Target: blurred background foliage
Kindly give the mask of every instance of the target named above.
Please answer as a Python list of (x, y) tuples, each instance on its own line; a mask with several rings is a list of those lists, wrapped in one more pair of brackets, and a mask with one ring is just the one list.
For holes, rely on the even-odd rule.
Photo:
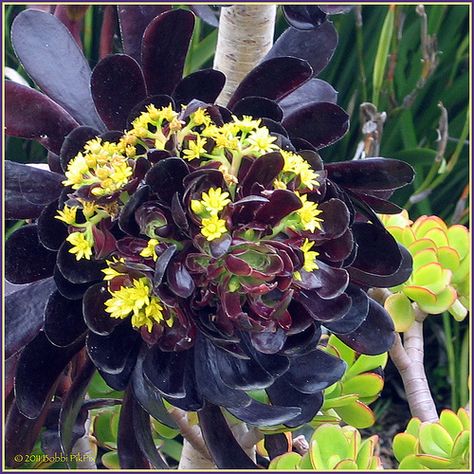
[[(342, 140), (320, 152), (325, 161), (337, 161), (360, 157), (360, 151), (371, 137), (378, 120), (384, 120), (380, 144), (380, 156), (398, 158), (408, 162), (417, 170), (415, 183), (394, 195), (395, 202), (409, 210), (412, 220), (423, 214), (436, 214), (450, 224), (459, 223), (469, 226), (469, 134), (470, 126), (469, 67), (470, 61), (469, 6), (446, 4), (420, 6), (399, 4), (394, 6), (374, 5), (355, 6), (350, 13), (331, 17), (339, 36), (339, 44), (331, 62), (319, 77), (329, 82), (338, 92), (338, 102), (351, 116), (351, 128)], [(466, 372), (469, 350), (468, 322), (458, 323), (445, 315), (428, 319), (425, 335), (426, 369), (438, 409), (449, 407), (456, 410), (467, 402)], [(389, 429), (388, 437), (403, 429), (409, 418), (401, 380), (390, 362), (386, 369), (386, 381), (382, 396), (373, 407), (378, 421), (369, 432), (374, 433)], [(105, 13), (116, 24), (113, 45), (115, 52), (121, 49), (116, 11), (113, 6), (95, 5), (84, 12), (81, 37), (85, 54), (92, 68), (100, 60), (101, 30)], [(217, 28), (198, 18), (184, 74), (212, 65), (217, 38)], [(46, 154), (38, 143), (7, 137), (6, 159), (27, 163), (46, 162)], [(25, 6), (8, 4), (5, 8), (5, 64), (33, 85), (16, 58), (10, 42), (10, 29), (13, 19)], [(275, 38), (288, 26), (279, 9)], [(371, 114), (372, 122), (360, 113), (363, 102), (372, 102), (375, 108), (363, 108)]]

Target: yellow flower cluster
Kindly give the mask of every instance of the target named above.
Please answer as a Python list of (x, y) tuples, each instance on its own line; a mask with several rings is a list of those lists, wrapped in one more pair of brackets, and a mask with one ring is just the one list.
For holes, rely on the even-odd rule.
[[(316, 259), (319, 254), (317, 251), (313, 251), (311, 250), (314, 245), (314, 242), (312, 242), (307, 239), (305, 240), (300, 248), (302, 250), (304, 258), (303, 269), (307, 272), (311, 272), (315, 270), (319, 269)], [(301, 281), (302, 277), (299, 271), (293, 273), (294, 279)]]
[(280, 150), (285, 162), (282, 174), (289, 174), (290, 180), (295, 175), (299, 176), (301, 183), (301, 187), (312, 190), (320, 185), (317, 179), (320, 175), (313, 170), (308, 162), (299, 155), (289, 151)]
[(158, 257), (156, 251), (156, 247), (159, 243), (160, 242), (156, 239), (151, 238), (148, 242), (147, 246), (140, 252), (140, 256), (147, 258), (151, 258), (155, 261), (157, 261)]
[(221, 188), (210, 188), (208, 192), (203, 192), (201, 196), (201, 200), (191, 200), (191, 207), (194, 213), (202, 218), (201, 225), (201, 233), (210, 241), (220, 238), (223, 234), (227, 232), (226, 224), (225, 220), (219, 218), (219, 213), (231, 202), (228, 192), (223, 192)]
[(73, 247), (69, 250), (70, 253), (75, 254), (77, 261), (83, 258), (90, 260), (92, 255), (93, 241), (92, 233), (87, 230), (84, 232), (74, 232), (68, 235), (66, 239)]
[(296, 212), (300, 219), (300, 225), (302, 229), (308, 231), (313, 232), (317, 229), (321, 229), (321, 222), (323, 222), (322, 218), (318, 217), (322, 212), (318, 207), (317, 203), (312, 202), (307, 200), (307, 195), (301, 195), (298, 193), (296, 193), (300, 199), (302, 204), (302, 207), (296, 211)]
[(95, 185), (91, 191), (92, 194), (98, 197), (108, 196), (118, 191), (126, 185), (133, 173), (132, 167), (129, 164), (126, 154), (126, 148), (132, 145), (126, 145), (125, 140), (123, 140), (117, 144), (108, 142), (103, 142), (100, 138), (96, 138), (87, 142), (84, 148), (84, 152), (80, 152), (69, 163), (65, 174), (67, 179), (63, 181), (63, 184), (77, 190), (83, 186), (90, 185)]
[(131, 322), (133, 327), (139, 329), (144, 326), (151, 333), (154, 323), (162, 324), (164, 321), (170, 328), (174, 321), (170, 318), (165, 318), (163, 305), (159, 298), (151, 294), (151, 286), (149, 280), (145, 277), (132, 281), (132, 286), (124, 286), (116, 291), (110, 291), (112, 297), (105, 301), (106, 311), (112, 318), (123, 319), (127, 318), (130, 314), (132, 315)]

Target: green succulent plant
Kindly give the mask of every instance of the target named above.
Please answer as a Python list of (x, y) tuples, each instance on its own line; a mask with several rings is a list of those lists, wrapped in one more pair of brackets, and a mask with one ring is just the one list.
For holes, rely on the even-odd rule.
[(293, 452), (281, 455), (273, 459), (268, 469), (277, 470), (374, 470), (382, 469), (382, 465), (379, 457), (375, 453), (379, 438), (375, 435), (363, 440), (358, 430), (351, 426), (341, 426), (330, 424), (323, 424), (316, 429), (311, 438), (308, 452), (303, 456)]
[(368, 405), (377, 399), (384, 386), (384, 380), (381, 369), (385, 367), (388, 357), (387, 353), (374, 356), (359, 354), (350, 348), (335, 336), (330, 335), (326, 348), (327, 352), (340, 358), (346, 362), (347, 368), (342, 378), (324, 391), (324, 402), (320, 413), (312, 420), (311, 425), (315, 427), (323, 423), (332, 422), (337, 423), (341, 421), (360, 429), (372, 426), (375, 422), (375, 415)]
[(465, 409), (460, 408), (457, 413), (447, 409), (442, 411), (438, 422), (422, 422), (417, 418), (411, 419), (404, 433), (397, 434), (393, 440), (393, 451), (396, 458), (399, 462), (399, 469), (469, 469), (470, 447), (470, 435), (471, 425), (469, 416)]
[(385, 307), (392, 317), (398, 332), (403, 332), (409, 329), (415, 318), (415, 312), (411, 303), (416, 302), (420, 309), (428, 314), (440, 314), (448, 310), (458, 322), (466, 317), (470, 302), (470, 290), (469, 286), (470, 268), (470, 234), (467, 228), (461, 225), (455, 225), (448, 227), (444, 221), (436, 216), (423, 216), (412, 222), (409, 218), (406, 210), (399, 214), (381, 216), (383, 223), (396, 240), (407, 248), (413, 259), (413, 273), (405, 283), (391, 289), (393, 294), (388, 297), (385, 303)]

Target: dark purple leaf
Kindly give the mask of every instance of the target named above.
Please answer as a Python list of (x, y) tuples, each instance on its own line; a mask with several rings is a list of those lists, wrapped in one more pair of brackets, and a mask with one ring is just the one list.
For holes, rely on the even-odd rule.
[(63, 171), (61, 167), (60, 162), (59, 156), (54, 153), (50, 151), (48, 151), (47, 160), (48, 165), (50, 170), (51, 171), (55, 173), (62, 173)]
[(146, 353), (144, 349), (141, 354), (138, 356), (136, 364), (132, 374), (131, 382), (134, 396), (143, 409), (157, 420), (165, 425), (174, 428), (178, 427), (164, 406), (162, 398), (158, 392), (148, 383), (143, 374), (143, 359)]
[(213, 27), (218, 27), (219, 23), (220, 7), (218, 6), (213, 6), (201, 4), (190, 5), (190, 7), (195, 14), (202, 20), (209, 25)]
[(369, 309), (367, 317), (357, 329), (349, 334), (338, 336), (342, 341), (354, 350), (360, 353), (370, 355), (376, 355), (381, 354), (389, 350), (393, 344), (395, 336), (393, 322), (390, 316), (380, 304), (369, 298)]
[(263, 205), (257, 212), (255, 216), (257, 221), (269, 225), (274, 226), (282, 219), (298, 209), (301, 208), (301, 201), (295, 193), (287, 190), (276, 190), (271, 195), (268, 203)]
[(340, 319), (336, 321), (324, 323), (325, 327), (336, 334), (348, 334), (356, 330), (360, 326), (367, 316), (369, 309), (369, 299), (366, 293), (356, 286), (351, 284), (347, 289), (346, 293), (351, 298), (352, 302), (350, 310)]
[(188, 10), (178, 9), (163, 13), (149, 24), (144, 33), (142, 43), (142, 59), (143, 69), (148, 90), (150, 94), (171, 94), (182, 77), (183, 69), (194, 26), (194, 14)]
[(372, 210), (378, 213), (387, 214), (397, 214), (402, 212), (402, 208), (397, 205), (386, 200), (375, 196), (363, 193), (357, 192), (358, 193), (352, 192), (350, 194), (353, 200), (354, 197), (368, 205)]
[(273, 426), (285, 423), (301, 413), (300, 409), (296, 407), (285, 407), (277, 406), (261, 403), (253, 399), (248, 406), (234, 408), (232, 407), (226, 408), (232, 415), (248, 424), (260, 426)]
[(48, 398), (48, 402), (44, 407), (42, 411), (36, 419), (29, 419), (20, 412), (16, 403), (13, 403), (6, 417), (4, 430), (5, 440), (5, 464), (10, 467), (17, 468), (23, 464), (26, 456), (31, 454), (33, 450), (36, 441), (44, 424), (46, 417), (48, 413), (49, 403), (52, 397), (55, 383)]
[(350, 223), (350, 215), (349, 210), (344, 202), (339, 199), (332, 198), (320, 204), (319, 208), (322, 212), (321, 216), (323, 219), (322, 225), (323, 231), (321, 235), (323, 239), (334, 239), (340, 237), (347, 229)]
[(253, 162), (241, 185), (241, 192), (243, 196), (247, 196), (252, 193), (252, 187), (255, 185), (260, 185), (265, 189), (269, 188), (282, 170), (284, 166), (284, 160), (282, 156), (279, 152), (273, 152), (264, 155), (254, 161)]
[(250, 340), (253, 347), (258, 351), (264, 354), (275, 354), (282, 349), (285, 343), (287, 337), (285, 333), (281, 328), (277, 328), (276, 330), (272, 331), (258, 332), (250, 334)]
[(327, 102), (337, 104), (337, 91), (328, 83), (320, 79), (313, 78), (299, 87), (279, 102), (278, 104), (281, 108), (285, 117), (291, 114), (306, 104), (316, 102)]
[(193, 293), (195, 288), (194, 281), (185, 266), (182, 262), (173, 261), (168, 265), (167, 270), (167, 282), (170, 290), (178, 296), (182, 298), (189, 298)]
[[(321, 329), (319, 325), (313, 321), (306, 329), (305, 329), (298, 333), (294, 333), (293, 335), (289, 335), (281, 352), (281, 353), (290, 358), (298, 357), (313, 351), (318, 344), (321, 337)], [(293, 311), (295, 307), (297, 302), (293, 301), (292, 306)]]
[(325, 22), (328, 15), (315, 5), (283, 5), (283, 11), (286, 19), (291, 26), (300, 30), (309, 30), (317, 28)]
[(62, 275), (70, 282), (76, 284), (80, 284), (102, 280), (103, 276), (102, 269), (106, 267), (103, 261), (81, 259), (77, 261), (74, 255), (69, 252), (71, 245), (69, 242), (64, 242), (60, 248), (57, 257), (57, 265)]
[(321, 102), (310, 104), (298, 109), (283, 120), (283, 125), (288, 131), (291, 136), (295, 136), (309, 141), (317, 149), (325, 147), (339, 140), (347, 132), (349, 125), (349, 117), (343, 109), (332, 103)]
[(236, 440), (219, 407), (214, 405), (208, 404), (203, 409), (198, 412), (199, 423), (201, 428), (203, 437), (209, 451), (218, 469), (257, 469), (256, 465), (243, 450)]
[(37, 229), (37, 225), (26, 225), (15, 231), (5, 243), (5, 278), (12, 283), (17, 284), (28, 283), (46, 278), (52, 276), (56, 258), (56, 253), (46, 249), (39, 241)]
[(138, 332), (132, 329), (130, 321), (126, 320), (116, 327), (110, 335), (104, 336), (100, 336), (94, 333), (90, 332), (87, 337), (86, 342), (86, 347), (90, 357), (98, 369), (102, 371), (113, 375), (122, 372), (126, 365), (129, 355), (132, 354), (141, 339)]
[(348, 258), (352, 251), (354, 244), (352, 233), (348, 228), (345, 233), (341, 236), (335, 239), (326, 242), (322, 245), (317, 247), (320, 254), (319, 258), (323, 259), (330, 262), (341, 262)]
[(252, 358), (248, 360), (240, 359), (233, 356), (227, 352), (217, 349), (216, 353), (217, 357), (217, 365), (219, 370), (219, 374), (223, 382), (230, 388), (242, 390), (255, 390), (265, 388), (273, 384), (274, 378), (266, 371), (262, 367), (257, 361)]
[(85, 292), (89, 287), (91, 283), (78, 284), (74, 284), (70, 282), (62, 275), (57, 266), (54, 269), (53, 277), (58, 290), (64, 297), (70, 300), (74, 300), (81, 299)]
[(84, 323), (82, 312), (82, 304), (80, 300), (72, 301), (64, 298), (57, 290), (50, 295), (45, 311), (45, 319), (44, 332), (49, 341), (54, 345), (60, 347), (67, 347), (74, 343), (84, 335), (87, 329)]
[(266, 390), (273, 405), (278, 405), (287, 407), (296, 406), (301, 409), (301, 414), (284, 424), (290, 427), (298, 427), (312, 420), (322, 406), (323, 400), (322, 392), (308, 395), (309, 394), (304, 394), (294, 389), (285, 381), (278, 379), (271, 387)]
[(269, 455), (269, 459), (273, 459), (278, 456), (286, 453), (291, 451), (291, 447), (285, 432), (276, 434), (268, 434), (264, 435), (264, 446)]
[(195, 345), (194, 352), (195, 376), (198, 390), (207, 401), (226, 407), (239, 407), (248, 406), (251, 400), (249, 396), (243, 391), (232, 389), (225, 385), (220, 376), (217, 359), (217, 350), (213, 343), (202, 336), (197, 338)]
[(137, 443), (142, 453), (154, 469), (169, 469), (169, 467), (157, 449), (152, 434), (149, 414), (142, 408), (133, 396), (133, 393), (130, 389), (131, 398), (133, 399), (132, 408), (133, 429)]
[(191, 100), (196, 99), (206, 103), (214, 103), (224, 86), (226, 77), (222, 72), (212, 69), (201, 69), (187, 76), (180, 81), (173, 92), (173, 96), (177, 105), (188, 104)]
[(7, 160), (5, 162), (5, 215), (6, 219), (21, 219), (34, 218), (38, 217), (45, 206), (56, 199), (60, 194), (63, 187), (61, 182), (64, 178), (62, 175)]
[(140, 348), (138, 343), (128, 354), (126, 358), (125, 365), (122, 371), (116, 374), (112, 374), (104, 372), (99, 369), (98, 371), (101, 376), (107, 384), (108, 386), (117, 391), (121, 391), (125, 390), (128, 386), (130, 382), (131, 376), (136, 363), (138, 353)]
[(184, 376), (184, 372), (187, 361), (187, 356), (186, 352), (162, 352), (156, 344), (147, 354), (143, 362), (143, 372), (146, 380), (157, 390), (164, 396), (169, 396), (173, 398), (184, 398), (185, 394)]
[(102, 130), (104, 126), (98, 115), (91, 97), (90, 84), (90, 69), (88, 63), (81, 50), (65, 26), (56, 18), (48, 13), (32, 10), (25, 10), (17, 15), (12, 25), (12, 43), (17, 56), (27, 72), (34, 81), (49, 97), (66, 110), (81, 124), (90, 125)]
[(308, 394), (313, 394), (322, 390), (333, 384), (341, 378), (345, 371), (347, 366), (343, 360), (320, 350), (315, 350), (294, 360), (289, 370), (283, 375), (282, 380), (287, 381), (290, 386), (303, 393)]
[(338, 36), (335, 28), (331, 22), (326, 22), (318, 28), (307, 31), (303, 31), (290, 27), (279, 37), (265, 58), (266, 59), (289, 56), (300, 58), (307, 61), (312, 67), (314, 76), (318, 75), (326, 66), (332, 58), (338, 42)]
[(124, 54), (114, 54), (103, 59), (97, 64), (92, 73), (91, 80), (91, 89), (94, 103), (101, 118), (109, 129), (123, 130), (127, 124), (127, 119), (131, 111), (136, 104), (145, 99), (146, 95), (146, 89), (143, 74), (139, 65), (136, 60), (131, 57)]
[(280, 107), (275, 101), (262, 97), (246, 97), (240, 100), (233, 106), (232, 111), (236, 116), (241, 117), (245, 115), (255, 118), (269, 118), (277, 122), (280, 122), (283, 116), (283, 112)]
[(63, 171), (66, 171), (69, 161), (76, 157), (77, 154), (82, 151), (86, 142), (97, 137), (101, 133), (94, 128), (86, 126), (80, 126), (71, 131), (65, 138), (60, 151), (60, 162)]
[[(171, 96), (163, 94), (159, 95), (155, 95), (148, 97), (144, 100), (137, 104), (133, 108), (127, 120), (128, 124), (132, 124), (133, 120), (140, 116), (144, 112), (146, 111), (146, 106), (152, 104), (158, 109), (171, 105), (173, 109), (175, 108), (174, 101)], [(169, 154), (165, 155), (169, 157)]]
[(174, 223), (182, 230), (187, 233), (189, 230), (189, 223), (185, 212), (182, 206), (181, 202), (179, 198), (179, 194), (176, 192), (173, 196), (171, 204), (171, 212)]
[(310, 65), (304, 60), (294, 57), (276, 57), (274, 58), (265, 60), (248, 73), (237, 88), (229, 101), (227, 107), (232, 108), (237, 102), (243, 98), (251, 96), (259, 96), (274, 100), (280, 99), (289, 94), (312, 76), (313, 71)]
[(78, 126), (77, 122), (61, 107), (45, 95), (34, 89), (6, 80), (5, 87), (5, 131), (6, 135), (36, 140), (49, 150), (59, 155), (64, 138), (71, 130)]
[(342, 187), (346, 187), (352, 190), (360, 191), (371, 190), (393, 190), (398, 189), (412, 182), (414, 175), (414, 170), (410, 165), (402, 161), (398, 160), (383, 158), (369, 158), (365, 159), (326, 164), (326, 169), (328, 173), (328, 178), (332, 180)]
[(302, 291), (294, 297), (296, 300), (305, 306), (315, 320), (323, 322), (331, 321), (335, 321), (341, 318), (349, 311), (351, 304), (350, 298), (344, 293), (336, 298), (329, 300), (324, 300), (313, 290), (311, 291)]
[(319, 5), (319, 8), (324, 12), (329, 15), (341, 14), (345, 14), (351, 11), (354, 7), (353, 5), (335, 5), (331, 4), (329, 5)]
[(157, 16), (171, 8), (169, 5), (141, 5), (136, 4), (132, 5), (117, 5), (120, 27), (124, 52), (139, 62), (141, 61), (141, 46), (143, 34), (149, 23)]
[(43, 325), (44, 319), (44, 310), (50, 295), (55, 289), (55, 284), (51, 277), (25, 286), (5, 298), (5, 358), (7, 359), (17, 352), (37, 336)]
[(140, 228), (135, 218), (135, 213), (142, 204), (149, 199), (150, 191), (150, 186), (143, 186), (134, 193), (122, 209), (120, 213), (119, 220), (119, 226), (121, 230), (130, 235), (137, 236), (140, 232)]
[(166, 249), (159, 257), (156, 264), (155, 268), (155, 272), (153, 280), (154, 289), (157, 290), (161, 284), (167, 268), (177, 248), (175, 245), (172, 245)]
[(37, 418), (41, 413), (45, 405), (50, 399), (52, 387), (54, 387), (59, 376), (61, 376), (66, 366), (72, 358), (83, 346), (82, 340), (66, 348), (60, 348), (51, 344), (42, 331), (24, 349), (21, 354), (18, 362), (15, 381), (15, 389), (16, 401), (19, 411), (28, 418)]
[(161, 160), (149, 170), (145, 178), (145, 181), (158, 196), (162, 200), (166, 203), (170, 204), (173, 197), (176, 192), (180, 194), (184, 191), (183, 182), (183, 178), (189, 173), (187, 164), (182, 159), (172, 157)]
[(81, 410), (88, 386), (95, 371), (95, 366), (88, 358), (75, 378), (70, 388), (67, 392), (61, 406), (59, 417), (59, 434), (62, 451), (68, 460), (73, 447), (74, 437), (74, 430), (77, 419)]
[(58, 201), (57, 199), (44, 208), (38, 219), (37, 223), (38, 237), (43, 246), (50, 250), (58, 250), (61, 245), (67, 237), (67, 226), (62, 222), (55, 218), (57, 216), (58, 208)]
[(136, 432), (134, 428), (134, 407), (137, 403), (133, 396), (131, 386), (126, 390), (121, 409), (118, 428), (117, 449), (120, 466), (121, 469), (149, 469), (150, 465), (144, 455), (138, 442)]
[(85, 322), (88, 328), (97, 335), (104, 336), (110, 335), (114, 329), (121, 321), (120, 319), (111, 318), (109, 314), (105, 312), (105, 301), (111, 297), (106, 283), (98, 283), (88, 288), (84, 295), (82, 303), (82, 310)]

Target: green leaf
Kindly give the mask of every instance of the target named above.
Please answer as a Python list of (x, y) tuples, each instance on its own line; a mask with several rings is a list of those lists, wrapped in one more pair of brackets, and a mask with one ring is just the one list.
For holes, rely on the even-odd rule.
[(393, 32), (395, 8), (395, 5), (390, 5), (380, 34), (373, 72), (373, 97), (372, 101), (375, 106), (379, 106), (379, 97), (384, 77), (385, 70), (388, 59), (389, 50)]
[(470, 443), (470, 433), (467, 431), (463, 431), (455, 438), (453, 448), (451, 452), (451, 457), (454, 458), (465, 455), (469, 451)]
[(347, 378), (366, 372), (368, 372), (379, 367), (384, 368), (387, 362), (388, 358), (388, 353), (384, 353), (379, 355), (374, 356), (366, 355), (360, 355), (354, 363), (354, 364), (347, 369), (345, 376)]
[(325, 398), (322, 408), (322, 410), (327, 410), (332, 408), (336, 408), (348, 405), (357, 400), (358, 400), (359, 396), (360, 395), (352, 393), (332, 398)]
[(312, 466), (310, 455), (309, 452), (302, 457), (299, 465), (299, 469), (302, 470), (313, 470), (314, 468), (313, 464)]
[(120, 466), (117, 451), (114, 450), (106, 453), (102, 455), (101, 460), (102, 464), (108, 469), (113, 470), (120, 470)]
[(341, 428), (335, 425), (326, 424), (319, 427), (314, 433), (311, 439), (310, 448), (310, 454), (312, 462), (316, 469), (326, 468), (331, 469), (339, 462), (344, 459), (349, 458), (351, 454), (349, 444)]
[(461, 408), (457, 411), (457, 415), (461, 422), (465, 430), (466, 430), (470, 431), (471, 427), (471, 423), (469, 415), (465, 409)]
[(405, 432), (411, 434), (416, 437), (420, 436), (419, 435), (419, 431), (422, 423), (420, 419), (416, 417), (413, 417), (409, 422), (406, 428)]
[(371, 373), (364, 373), (351, 378), (347, 380), (342, 383), (342, 394), (357, 394), (361, 397), (372, 397), (378, 395), (382, 391), (384, 384), (384, 379), (379, 374)]
[(359, 451), (357, 455), (357, 465), (359, 470), (366, 470), (370, 468), (371, 462), (374, 455), (374, 450), (376, 445), (378, 441), (378, 436), (372, 436), (365, 440), (361, 445)]
[(157, 433), (161, 437), (167, 439), (173, 439), (180, 433), (180, 429), (174, 429), (164, 424), (153, 418), (151, 420), (153, 428)]
[(349, 459), (345, 459), (336, 464), (333, 468), (335, 470), (358, 470), (358, 466), (357, 465), (353, 460)]
[(339, 407), (335, 409), (340, 417), (344, 420), (344, 422), (359, 429), (363, 428), (367, 428), (371, 426), (375, 423), (375, 416), (372, 410), (364, 404), (358, 400), (356, 400), (344, 406)]
[(436, 456), (445, 457), (450, 455), (453, 447), (453, 440), (447, 431), (439, 423), (422, 423), (419, 434), (420, 445), (424, 453)]
[(180, 461), (182, 452), (182, 444), (177, 441), (173, 439), (166, 439), (161, 447), (161, 451), (165, 454), (173, 459), (178, 462)]
[(414, 435), (407, 433), (400, 433), (395, 436), (393, 440), (392, 447), (394, 455), (398, 462), (401, 462), (405, 458), (412, 455), (416, 454), (418, 439)]
[(339, 339), (334, 335), (330, 335), (328, 342), (328, 346), (331, 346), (337, 350), (337, 356), (345, 361), (349, 367), (352, 365), (355, 359), (356, 355), (355, 351), (348, 346)]
[(275, 457), (271, 462), (268, 469), (275, 470), (294, 470), (298, 469), (298, 467), (302, 458), (298, 453), (291, 452)]
[(400, 462), (398, 470), (425, 470), (427, 469), (419, 460), (416, 455), (410, 455), (405, 458)]
[(215, 29), (196, 45), (195, 49), (193, 49), (191, 57), (189, 61), (188, 66), (189, 74), (203, 68), (208, 61), (212, 58), (215, 52), (217, 41), (217, 29)]
[(446, 469), (454, 467), (456, 463), (449, 459), (444, 458), (444, 457), (426, 454), (419, 454), (415, 456), (419, 462), (424, 466), (430, 469)]
[(395, 330), (398, 332), (405, 332), (411, 327), (415, 319), (415, 313), (413, 308), (411, 302), (405, 294), (399, 292), (391, 295), (385, 300), (384, 306), (394, 322)]

